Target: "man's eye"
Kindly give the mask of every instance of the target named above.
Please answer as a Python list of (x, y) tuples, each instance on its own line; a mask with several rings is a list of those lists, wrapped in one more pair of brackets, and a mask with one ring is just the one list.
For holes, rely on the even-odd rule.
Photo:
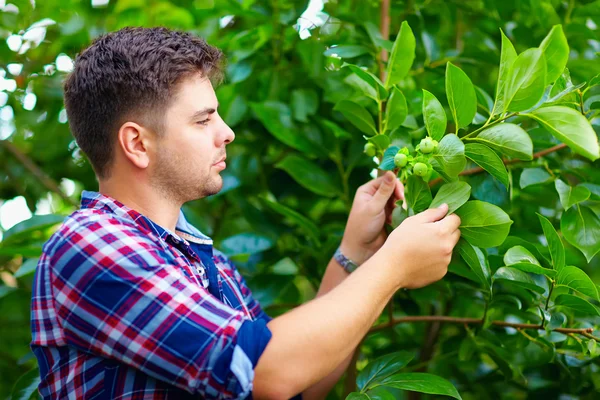
[(201, 125), (203, 126), (206, 126), (210, 120), (211, 119), (204, 119), (206, 120), (199, 121), (196, 123)]

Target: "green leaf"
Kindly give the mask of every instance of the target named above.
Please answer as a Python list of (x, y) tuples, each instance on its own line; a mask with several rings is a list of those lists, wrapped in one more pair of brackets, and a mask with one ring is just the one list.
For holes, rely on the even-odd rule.
[(255, 254), (270, 249), (274, 244), (270, 238), (252, 233), (241, 233), (243, 234), (238, 234), (225, 239), (221, 243), (220, 250), (230, 256), (245, 254)]
[(402, 80), (408, 73), (414, 61), (416, 45), (415, 37), (409, 25), (406, 21), (403, 21), (399, 32), (394, 43), (388, 63), (385, 86), (388, 90), (394, 85)]
[(295, 262), (289, 257), (285, 257), (277, 262), (271, 267), (271, 271), (275, 274), (280, 275), (290, 275), (294, 276), (298, 274), (299, 269)]
[(426, 373), (400, 373), (389, 377), (382, 381), (381, 385), (388, 387), (404, 390), (412, 391), (429, 394), (450, 396), (451, 397), (461, 400), (461, 396), (456, 389), (450, 382), (439, 376)]
[(509, 71), (505, 87), (504, 106), (504, 111), (520, 112), (528, 109), (536, 105), (541, 99), (544, 93), (546, 85), (546, 61), (542, 50), (536, 48), (526, 50), (517, 57)]
[(525, 168), (522, 172), (519, 183), (522, 189), (529, 186), (546, 183), (552, 181), (552, 177), (545, 169), (539, 168)]
[(313, 90), (301, 89), (292, 91), (292, 96), (291, 103), (293, 114), (295, 119), (302, 122), (308, 122), (308, 116), (314, 115), (318, 109), (319, 101), (317, 93)]
[(397, 88), (393, 87), (391, 96), (387, 103), (385, 115), (386, 126), (386, 130), (392, 131), (400, 127), (406, 118), (408, 114), (408, 109), (406, 99), (402, 92)]
[(510, 266), (514, 264), (526, 262), (540, 266), (541, 265), (532, 253), (524, 247), (518, 245), (510, 248), (505, 254), (503, 259), (506, 266)]
[(569, 146), (575, 152), (593, 161), (600, 158), (600, 149), (597, 136), (589, 121), (578, 111), (568, 107), (562, 106), (551, 106), (538, 109), (526, 115), (536, 120), (556, 138)]
[(559, 272), (556, 284), (566, 286), (580, 293), (593, 298), (596, 300), (600, 301), (597, 287), (586, 273), (580, 269), (574, 266), (566, 266)]
[(498, 154), (485, 145), (477, 143), (467, 143), (465, 146), (465, 156), (473, 161), (496, 178), (508, 188), (509, 186), (509, 179), (506, 167), (502, 160), (498, 155)]
[(431, 137), (435, 140), (440, 141), (445, 134), (447, 123), (447, 117), (442, 105), (434, 95), (428, 91), (423, 89), (423, 104), (422, 109), (425, 125), (430, 137)]
[(537, 284), (528, 274), (517, 269), (512, 267), (500, 267), (496, 272), (493, 278), (494, 282), (497, 281), (507, 281), (511, 284), (514, 284), (529, 290), (542, 294), (545, 292), (545, 289), (537, 285)]
[(551, 315), (551, 319), (545, 329), (552, 330), (562, 327), (567, 321), (567, 317), (562, 313), (558, 312), (554, 312)]
[(251, 107), (257, 118), (264, 126), (270, 134), (283, 143), (304, 153), (311, 154), (322, 154), (323, 151), (301, 134), (292, 121), (292, 113), (289, 107), (285, 104), (277, 102), (268, 101), (263, 103), (252, 103)]
[(468, 76), (459, 68), (448, 61), (446, 71), (445, 84), (447, 97), (450, 108), (456, 127), (456, 131), (469, 125), (475, 116), (477, 109), (477, 100), (474, 87)]
[(491, 273), (490, 268), (482, 251), (477, 247), (473, 246), (465, 240), (461, 238), (457, 244), (457, 248), (460, 255), (487, 290), (489, 291), (491, 287)]
[(330, 175), (316, 164), (297, 155), (291, 154), (274, 166), (284, 170), (289, 174), (303, 187), (317, 194), (328, 197), (334, 197), (340, 194), (340, 188), (332, 182)]
[(578, 312), (590, 315), (600, 316), (600, 312), (597, 307), (593, 305), (585, 299), (573, 295), (567, 294), (560, 294), (555, 298), (554, 303), (555, 306), (561, 306), (566, 307)]
[(415, 213), (419, 213), (427, 209), (432, 200), (431, 192), (428, 184), (420, 177), (413, 175), (408, 177), (405, 196), (409, 206)]
[(597, 74), (590, 80), (588, 84), (588, 88), (590, 88), (594, 86), (600, 85), (600, 74)]
[(16, 382), (12, 390), (10, 397), (11, 400), (28, 400), (33, 398), (36, 399), (37, 397), (37, 388), (41, 381), (40, 376), (39, 368), (35, 368), (20, 376)]
[(551, 222), (546, 218), (540, 214), (537, 214), (545, 236), (547, 241), (551, 256), (553, 266), (555, 270), (560, 271), (565, 265), (565, 253), (564, 246)]
[(261, 197), (260, 200), (268, 207), (272, 210), (287, 218), (302, 229), (313, 241), (315, 243), (319, 243), (319, 229), (315, 223), (309, 219), (298, 212), (282, 204), (268, 200), (268, 199)]
[(391, 225), (394, 229), (400, 225), (407, 217), (408, 219), (408, 211), (402, 207), (402, 203), (397, 201), (396, 206), (392, 212), (392, 221)]
[(371, 400), (370, 397), (363, 393), (355, 392), (351, 392), (346, 398), (346, 400)]
[(334, 110), (340, 111), (348, 120), (362, 132), (370, 136), (376, 135), (377, 133), (372, 115), (362, 106), (349, 100), (342, 100), (334, 106)]
[(390, 140), (389, 136), (383, 134), (379, 135), (379, 134), (366, 139), (368, 140), (367, 141), (375, 145), (377, 149), (381, 150), (381, 151), (385, 150), (389, 147), (390, 143)]
[(496, 88), (496, 96), (494, 105), (492, 115), (496, 115), (504, 110), (504, 101), (506, 81), (508, 80), (508, 74), (513, 64), (517, 57), (517, 54), (511, 42), (505, 35), (503, 31), (501, 30), (502, 43), (501, 54), (498, 77)]
[(584, 186), (580, 186), (572, 187), (558, 178), (555, 182), (555, 186), (564, 209), (565, 210), (569, 209), (572, 206), (586, 200), (591, 196), (591, 192), (588, 188)]
[(396, 168), (394, 161), (394, 156), (398, 153), (399, 149), (397, 146), (391, 146), (385, 150), (384, 155), (379, 166), (379, 169), (386, 171), (390, 171)]
[(460, 231), (462, 237), (474, 246), (484, 248), (495, 247), (501, 245), (509, 234), (510, 226), (513, 222), (507, 214), (500, 208), (492, 204), (475, 200), (466, 203), (455, 212), (461, 219)]
[(533, 144), (530, 137), (520, 126), (509, 123), (500, 123), (484, 130), (476, 137), (468, 140), (484, 144), (494, 149), (507, 156), (518, 159), (525, 160), (532, 160)]
[(444, 203), (448, 204), (449, 209), (448, 214), (452, 213), (466, 202), (468, 201), (471, 191), (471, 187), (467, 182), (460, 181), (444, 184), (438, 191), (429, 208), (436, 208), (440, 206)]
[(518, 262), (520, 263), (511, 264), (510, 267), (525, 272), (543, 275), (551, 278), (555, 278), (557, 274), (556, 270), (545, 268), (539, 265), (526, 262)]
[(365, 391), (375, 384), (396, 373), (407, 365), (414, 357), (414, 353), (402, 351), (399, 352), (391, 353), (378, 358), (366, 366), (359, 374), (356, 382), (359, 390)]
[(444, 136), (439, 143), (436, 151), (431, 161), (433, 168), (440, 173), (445, 174), (452, 179), (456, 178), (462, 170), (466, 167), (465, 148), (464, 144), (455, 134), (449, 134)]
[(30, 258), (25, 261), (14, 274), (15, 279), (16, 278), (21, 278), (29, 275), (34, 273), (37, 267), (38, 261), (39, 263), (39, 258)]
[(547, 75), (546, 76), (546, 82), (550, 84), (560, 77), (566, 66), (569, 56), (569, 47), (561, 25), (555, 25), (541, 43), (540, 48), (544, 53), (546, 64)]
[(565, 239), (583, 253), (589, 263), (600, 250), (600, 218), (588, 207), (577, 204), (573, 207), (569, 209), (562, 215), (560, 223), (562, 233)]
[(364, 54), (368, 54), (370, 50), (368, 47), (360, 45), (338, 45), (340, 46), (329, 47), (323, 54), (326, 56), (334, 56), (336, 55), (341, 58), (353, 58)]
[(11, 228), (4, 232), (1, 244), (6, 247), (9, 243), (14, 243), (20, 240), (28, 238), (35, 232), (47, 229), (62, 222), (65, 218), (64, 216), (53, 214), (49, 214), (45, 215), (36, 215), (15, 225)]
[(362, 85), (359, 85), (366, 95), (377, 101), (387, 99), (388, 94), (378, 77), (356, 65), (349, 64), (345, 65), (358, 77), (359, 81), (363, 83)]

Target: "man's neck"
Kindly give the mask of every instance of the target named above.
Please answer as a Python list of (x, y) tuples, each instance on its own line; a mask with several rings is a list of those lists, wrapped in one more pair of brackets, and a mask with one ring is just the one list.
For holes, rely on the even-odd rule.
[(100, 181), (99, 192), (107, 196), (114, 198), (128, 207), (142, 214), (159, 225), (173, 232), (175, 231), (180, 209), (183, 204), (177, 204), (166, 196), (162, 195), (155, 189), (147, 185), (130, 182), (126, 183), (110, 180), (101, 182)]

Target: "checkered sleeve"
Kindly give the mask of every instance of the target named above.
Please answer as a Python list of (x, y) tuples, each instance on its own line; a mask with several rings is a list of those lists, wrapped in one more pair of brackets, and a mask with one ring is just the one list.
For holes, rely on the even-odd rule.
[(90, 221), (79, 223), (71, 221), (73, 226), (68, 238), (55, 247), (52, 256), (52, 284), (59, 322), (64, 330), (67, 344), (103, 357), (117, 360), (158, 379), (209, 399), (233, 399), (246, 397), (252, 389), (253, 369), (272, 335), (263, 320), (249, 321), (239, 312), (218, 301), (205, 290), (186, 278), (177, 266), (170, 262), (166, 250), (135, 227), (112, 221)]

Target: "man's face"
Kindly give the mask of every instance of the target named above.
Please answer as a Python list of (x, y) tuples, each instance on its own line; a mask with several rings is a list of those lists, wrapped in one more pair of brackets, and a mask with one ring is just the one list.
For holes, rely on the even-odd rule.
[(234, 133), (218, 114), (218, 101), (211, 82), (198, 74), (180, 83), (176, 96), (164, 116), (164, 131), (157, 139), (156, 153), (150, 167), (151, 184), (175, 201), (182, 203), (215, 194), (221, 190), (223, 183), (220, 173), (225, 167), (223, 160), (226, 155), (225, 146), (235, 139)]

